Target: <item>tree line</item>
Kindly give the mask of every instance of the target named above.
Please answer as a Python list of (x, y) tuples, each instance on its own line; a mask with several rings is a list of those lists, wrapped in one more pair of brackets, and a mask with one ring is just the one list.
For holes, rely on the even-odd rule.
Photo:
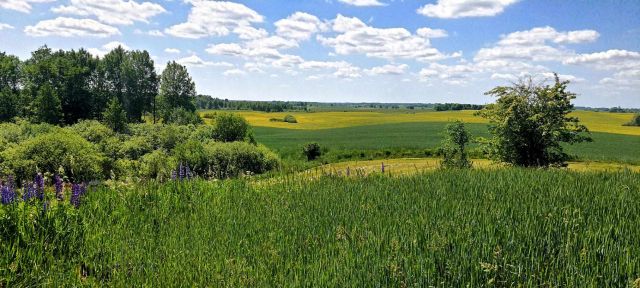
[(277, 101), (258, 101), (238, 100), (234, 100), (215, 98), (208, 95), (198, 95), (195, 101), (197, 109), (233, 110), (247, 110), (269, 112), (300, 111), (307, 111), (307, 102)]
[(146, 50), (126, 50), (121, 47), (117, 47), (102, 57), (97, 57), (84, 50), (53, 50), (46, 45), (32, 52), (30, 58), (24, 61), (15, 56), (0, 52), (0, 122), (10, 121), (17, 117), (28, 119), (32, 122), (71, 125), (82, 119), (92, 119), (103, 120), (105, 117), (128, 123), (142, 122), (145, 115), (150, 115), (154, 122), (160, 119), (167, 121), (175, 114), (193, 114), (196, 108), (194, 102), (196, 94), (195, 85), (186, 68), (175, 62), (169, 62), (160, 76), (156, 73), (155, 64)]

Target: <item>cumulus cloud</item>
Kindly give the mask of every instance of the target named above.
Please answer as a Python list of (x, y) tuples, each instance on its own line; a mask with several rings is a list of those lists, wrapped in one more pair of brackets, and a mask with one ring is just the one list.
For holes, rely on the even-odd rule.
[(24, 31), (27, 35), (37, 37), (51, 36), (74, 37), (82, 37), (89, 36), (102, 38), (120, 34), (120, 31), (115, 27), (104, 24), (91, 19), (80, 19), (61, 17), (53, 19), (40, 21), (35, 25), (25, 27)]
[(215, 62), (205, 61), (196, 55), (194, 53), (194, 55), (186, 57), (176, 60), (176, 62), (182, 65), (189, 67), (208, 67), (206, 66), (213, 67), (233, 67), (234, 65), (230, 63), (226, 62)]
[(0, 23), (0, 32), (1, 30), (10, 29), (14, 29), (14, 27), (12, 25), (4, 23)]
[(503, 35), (499, 41), (492, 47), (480, 49), (476, 55), (474, 60), (479, 61), (499, 59), (521, 59), (535, 61), (560, 61), (573, 55), (573, 51), (571, 51), (559, 46), (558, 44), (575, 44), (595, 41), (599, 36), (599, 32), (592, 30), (582, 30), (563, 32), (558, 32), (553, 27), (537, 27), (529, 30), (513, 32), (507, 35)]
[(633, 69), (640, 69), (640, 52), (614, 49), (601, 52), (581, 54), (568, 58), (563, 61), (564, 64), (573, 65), (588, 65), (598, 69), (606, 70)]
[(338, 0), (341, 2), (349, 5), (362, 7), (369, 6), (386, 6), (386, 4), (381, 2), (377, 0)]
[(61, 14), (67, 14), (81, 16), (85, 17), (90, 16), (94, 16), (102, 22), (113, 25), (131, 25), (135, 22), (141, 22), (148, 23), (149, 19), (159, 14), (167, 12), (161, 5), (155, 3), (147, 2), (138, 3), (132, 0), (71, 0), (69, 5), (65, 6), (63, 5), (52, 9), (53, 12)]
[(272, 36), (253, 40), (246, 43), (246, 46), (252, 49), (258, 49), (262, 48), (271, 49), (288, 49), (300, 46), (295, 40), (291, 40), (283, 38), (279, 36)]
[(264, 21), (264, 17), (255, 11), (242, 4), (232, 2), (222, 1), (188, 0), (186, 1), (193, 5), (188, 16), (187, 22), (182, 23), (169, 27), (164, 31), (168, 34), (178, 37), (196, 39), (211, 36), (225, 36), (233, 32), (244, 37), (250, 37), (249, 29), (244, 28), (251, 27), (252, 23), (260, 23)]
[(174, 48), (167, 48), (163, 50), (167, 53), (178, 54), (182, 52), (178, 49)]
[(224, 76), (243, 76), (247, 74), (245, 71), (238, 69), (229, 69), (231, 70), (227, 70), (224, 72), (223, 73)]
[(428, 4), (418, 9), (418, 13), (429, 17), (444, 18), (482, 17), (494, 16), (503, 12), (506, 7), (517, 2), (519, 0), (438, 0), (436, 4)]
[(434, 29), (426, 27), (422, 28), (420, 28), (416, 31), (417, 35), (418, 35), (425, 38), (441, 38), (448, 37), (448, 33), (444, 30), (440, 29)]
[(380, 66), (365, 70), (366, 73), (372, 75), (401, 75), (405, 73), (406, 69), (410, 68), (409, 67), (408, 65), (404, 64), (396, 65), (388, 64), (386, 65)]
[(163, 37), (165, 36), (163, 32), (159, 30), (151, 30), (147, 32), (148, 35), (158, 37)]
[(57, 0), (3, 0), (1, 1), (0, 2), (0, 8), (6, 9), (13, 10), (25, 13), (30, 13), (32, 6), (31, 4), (36, 3), (42, 3), (53, 2)]
[(303, 12), (296, 12), (288, 17), (275, 22), (276, 30), (277, 35), (289, 39), (293, 39), (297, 41), (308, 40), (313, 34), (326, 29), (326, 25), (320, 21), (319, 17)]
[(445, 59), (451, 56), (445, 55), (430, 45), (429, 39), (415, 35), (403, 28), (377, 28), (368, 26), (362, 21), (355, 17), (346, 17), (339, 14), (333, 21), (333, 25), (332, 29), (340, 34), (332, 38), (328, 38), (321, 35), (317, 37), (320, 43), (334, 49), (335, 53), (342, 55), (359, 54), (363, 54), (370, 57), (389, 59), (401, 58), (408, 59), (413, 59), (421, 61), (432, 61)]
[(124, 43), (117, 41), (112, 41), (108, 43), (99, 48), (90, 48), (86, 50), (91, 54), (95, 56), (102, 57), (114, 49), (118, 47), (121, 47), (126, 50), (130, 50), (130, 47)]

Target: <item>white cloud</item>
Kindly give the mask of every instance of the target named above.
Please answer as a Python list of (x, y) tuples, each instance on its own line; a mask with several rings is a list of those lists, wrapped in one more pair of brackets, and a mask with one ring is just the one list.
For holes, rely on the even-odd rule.
[(12, 26), (12, 25), (4, 23), (0, 23), (0, 31), (6, 29), (13, 29), (16, 28)]
[(575, 44), (595, 41), (599, 37), (599, 33), (593, 30), (582, 30), (563, 32), (558, 32), (553, 27), (538, 27), (528, 30), (515, 32), (501, 36), (501, 40), (496, 43), (493, 47), (480, 49), (474, 59), (477, 61), (482, 61), (500, 59), (517, 59), (535, 61), (561, 61), (571, 56), (575, 53), (557, 45), (570, 43)]
[(288, 17), (280, 20), (274, 23), (277, 35), (289, 39), (293, 39), (297, 41), (308, 40), (313, 34), (326, 29), (326, 25), (320, 21), (318, 17), (304, 12), (296, 12)]
[(148, 35), (158, 37), (163, 37), (165, 36), (163, 32), (159, 30), (151, 30), (147, 32)]
[(338, 15), (333, 22), (333, 31), (341, 33), (333, 38), (327, 38), (321, 35), (317, 37), (320, 43), (326, 46), (333, 48), (336, 54), (344, 55), (355, 54), (363, 54), (370, 57), (389, 59), (401, 58), (408, 59), (413, 59), (421, 61), (432, 61), (439, 60), (451, 57), (443, 54), (436, 49), (431, 47), (428, 39), (415, 35), (403, 28), (376, 28), (368, 26), (358, 18), (351, 18)]
[(87, 49), (88, 52), (94, 56), (103, 57), (112, 50), (120, 46), (121, 47), (126, 50), (130, 50), (130, 47), (124, 43), (116, 41), (112, 41), (104, 45), (100, 48), (91, 48)]
[(101, 37), (102, 38), (120, 34), (120, 31), (116, 28), (96, 21), (91, 19), (80, 19), (61, 17), (49, 20), (44, 20), (39, 22), (35, 25), (25, 27), (24, 31), (27, 35), (37, 37), (51, 36), (74, 37), (82, 37), (86, 36)]
[(237, 34), (240, 39), (247, 40), (251, 40), (263, 38), (268, 36), (268, 32), (264, 29), (260, 28), (256, 28), (251, 26), (239, 26), (241, 27), (237, 27), (232, 31), (236, 34)]
[(174, 48), (167, 48), (163, 50), (167, 53), (178, 54), (182, 52), (178, 49)]
[(176, 62), (182, 65), (189, 67), (203, 67), (207, 66), (214, 67), (233, 67), (234, 65), (230, 63), (226, 62), (215, 62), (205, 61), (196, 55), (194, 53), (194, 55), (186, 57), (176, 60)]
[(140, 22), (149, 23), (149, 19), (159, 14), (167, 12), (163, 7), (156, 3), (146, 2), (139, 3), (132, 0), (71, 0), (69, 5), (56, 7), (51, 10), (56, 13), (75, 15), (84, 17), (91, 16), (95, 16), (99, 21), (113, 25), (131, 25), (135, 22)]
[(418, 35), (425, 38), (441, 38), (448, 37), (448, 33), (444, 30), (440, 29), (434, 29), (426, 27), (422, 28), (420, 28), (416, 31), (417, 35)]
[(6, 9), (13, 10), (25, 13), (30, 13), (30, 12), (32, 8), (31, 4), (34, 3), (42, 3), (53, 2), (57, 0), (1, 0), (0, 3), (0, 8)]
[(410, 67), (409, 66), (405, 64), (395, 65), (387, 64), (389, 65), (385, 65), (371, 68), (372, 69), (365, 70), (366, 73), (372, 75), (400, 75), (404, 74), (406, 70)]
[(288, 49), (298, 47), (298, 43), (294, 40), (285, 39), (279, 36), (269, 36), (271, 37), (262, 38), (250, 41), (246, 43), (247, 47), (255, 49), (263, 48), (272, 49)]
[(224, 76), (243, 76), (247, 74), (245, 71), (238, 69), (229, 69), (231, 70), (227, 70), (224, 72), (223, 73)]
[(224, 1), (186, 0), (193, 5), (189, 14), (186, 22), (169, 27), (164, 31), (168, 34), (178, 37), (196, 39), (211, 36), (225, 36), (233, 32), (244, 37), (249, 37), (248, 30), (243, 28), (249, 27), (254, 23), (263, 23), (264, 17), (253, 10), (242, 4)]
[(386, 6), (386, 4), (381, 2), (377, 0), (338, 0), (341, 2), (350, 5), (362, 7), (367, 6)]
[(634, 69), (640, 69), (640, 52), (613, 49), (601, 52), (581, 54), (568, 58), (563, 61), (564, 64), (573, 65), (586, 65), (594, 67), (597, 69), (606, 70)]
[(418, 13), (428, 17), (443, 18), (483, 17), (497, 15), (503, 12), (506, 7), (517, 2), (519, 0), (438, 0), (437, 4), (428, 4), (418, 9)]

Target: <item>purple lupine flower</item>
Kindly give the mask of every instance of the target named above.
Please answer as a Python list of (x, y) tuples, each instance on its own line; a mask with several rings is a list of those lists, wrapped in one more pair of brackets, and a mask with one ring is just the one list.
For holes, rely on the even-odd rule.
[(30, 182), (25, 186), (23, 188), (23, 200), (26, 201), (37, 196), (37, 191), (36, 184), (31, 182)]
[(182, 180), (185, 178), (185, 170), (183, 166), (182, 162), (180, 162), (179, 167), (179, 179)]
[(54, 187), (55, 185), (56, 198), (61, 201), (64, 199), (63, 186), (64, 185), (63, 182), (62, 178), (58, 175), (55, 175), (55, 180)]
[(34, 183), (36, 196), (41, 200), (43, 200), (44, 196), (44, 191), (45, 187), (44, 182), (44, 178), (42, 174), (43, 173), (37, 173), (36, 177), (35, 175)]
[(1, 202), (4, 206), (5, 205), (12, 203), (15, 199), (15, 193), (13, 189), (9, 184), (10, 183), (5, 183), (8, 185), (0, 185)]
[(47, 211), (49, 207), (49, 201), (43, 201), (42, 213), (43, 215), (46, 214)]
[(86, 192), (86, 187), (82, 184), (73, 184), (72, 187), (72, 193), (70, 198), (70, 202), (75, 208), (79, 207), (81, 198)]
[(171, 175), (171, 180), (174, 181), (177, 179), (177, 174), (176, 170), (172, 170)]
[(13, 175), (9, 175), (7, 179), (7, 182), (5, 183), (13, 192), (15, 189), (15, 180)]
[(191, 176), (191, 171), (188, 164), (186, 164), (185, 169), (185, 175), (187, 180), (189, 180), (190, 179), (192, 175)]

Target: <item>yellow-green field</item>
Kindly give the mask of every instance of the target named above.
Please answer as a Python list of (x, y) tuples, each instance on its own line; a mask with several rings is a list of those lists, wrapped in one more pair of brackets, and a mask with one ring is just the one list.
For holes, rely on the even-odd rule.
[[(345, 176), (348, 168), (351, 176), (360, 174), (367, 175), (373, 173), (381, 173), (382, 163), (384, 163), (386, 173), (393, 175), (408, 175), (417, 173), (426, 170), (432, 170), (438, 168), (440, 159), (436, 158), (404, 158), (400, 159), (373, 160), (367, 161), (351, 161), (328, 164), (304, 172), (313, 175), (321, 175), (330, 173)], [(627, 169), (640, 173), (640, 166), (619, 164), (615, 163), (589, 162), (569, 162), (568, 170), (581, 171), (617, 171)], [(498, 164), (495, 164), (491, 161), (486, 159), (472, 159), (475, 168), (489, 168), (502, 167)]]
[[(252, 111), (238, 111), (234, 112), (244, 117), (252, 126), (295, 129), (310, 130), (340, 128), (369, 125), (418, 122), (449, 122), (455, 120), (461, 120), (467, 123), (486, 123), (485, 119), (474, 115), (475, 111), (444, 111), (440, 112), (430, 111), (413, 111), (401, 110), (399, 111), (390, 111), (374, 112), (370, 111), (330, 112), (293, 112), (271, 113)], [(571, 114), (576, 116), (593, 132), (600, 132), (640, 136), (640, 127), (621, 126), (632, 118), (633, 113), (617, 113), (582, 111), (577, 111)], [(288, 114), (294, 115), (299, 123), (270, 122), (271, 117), (281, 119)], [(213, 112), (205, 111), (201, 113)]]

